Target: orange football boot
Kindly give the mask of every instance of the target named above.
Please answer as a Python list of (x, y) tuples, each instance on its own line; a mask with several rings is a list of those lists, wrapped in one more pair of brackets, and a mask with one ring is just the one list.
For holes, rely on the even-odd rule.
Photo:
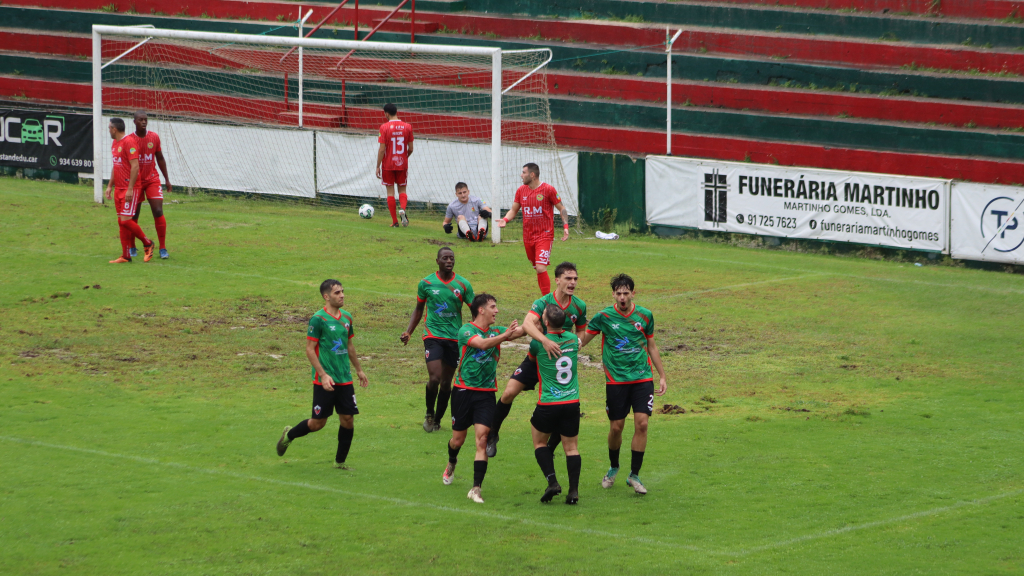
[(133, 261), (130, 259), (126, 259), (122, 257), (118, 257), (117, 259), (109, 261), (108, 263), (116, 264), (125, 263), (130, 263)]
[(148, 246), (144, 247), (144, 262), (149, 262), (153, 256), (155, 246), (155, 242), (153, 242)]

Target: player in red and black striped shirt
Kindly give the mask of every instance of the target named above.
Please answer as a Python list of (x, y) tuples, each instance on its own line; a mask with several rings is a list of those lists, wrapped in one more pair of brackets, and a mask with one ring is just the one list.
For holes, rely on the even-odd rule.
[(564, 231), (562, 241), (568, 240), (569, 234), (567, 211), (554, 187), (539, 180), (539, 166), (534, 163), (527, 163), (523, 168), (521, 177), (523, 184), (517, 191), (510, 209), (503, 219), (497, 220), (497, 225), (503, 228), (509, 221), (513, 220), (521, 207), (523, 211), (523, 238), (527, 256), (536, 271), (538, 284), (542, 296), (551, 292), (550, 278), (547, 272), (554, 235), (553, 228), (553, 209), (557, 208), (561, 216)]

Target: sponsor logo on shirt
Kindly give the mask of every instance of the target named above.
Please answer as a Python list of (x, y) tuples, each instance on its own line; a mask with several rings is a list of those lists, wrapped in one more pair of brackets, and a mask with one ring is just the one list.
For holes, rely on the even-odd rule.
[(348, 354), (346, 344), (344, 339), (333, 340), (333, 346), (330, 352), (334, 352), (337, 355), (344, 355)]
[(550, 394), (556, 398), (559, 398), (571, 395), (577, 394), (578, 392), (577, 388), (566, 390), (561, 390), (554, 388), (549, 388), (548, 391)]
[(615, 338), (613, 346), (616, 351), (627, 354), (643, 351), (639, 348), (635, 347), (629, 347), (629, 340), (625, 336), (620, 338)]

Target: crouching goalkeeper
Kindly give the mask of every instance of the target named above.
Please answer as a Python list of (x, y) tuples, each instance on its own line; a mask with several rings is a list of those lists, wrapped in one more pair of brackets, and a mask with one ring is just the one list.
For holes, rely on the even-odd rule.
[[(447, 207), (443, 226), (446, 233), (451, 234), (453, 229), (457, 228), (459, 238), (464, 238), (473, 241), (481, 241), (486, 240), (487, 224), (491, 216), (491, 210), (478, 197), (471, 195), (467, 184), (459, 181), (456, 185), (456, 198)], [(455, 225), (451, 224), (455, 220)]]

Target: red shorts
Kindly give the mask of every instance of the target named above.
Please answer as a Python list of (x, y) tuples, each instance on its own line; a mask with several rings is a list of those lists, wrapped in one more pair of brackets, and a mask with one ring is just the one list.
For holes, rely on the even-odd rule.
[(398, 185), (399, 186), (406, 186), (407, 178), (407, 170), (382, 170), (382, 177), (383, 185), (388, 186)]
[(553, 239), (545, 239), (532, 242), (524, 240), (524, 245), (527, 257), (531, 264), (547, 266), (550, 264), (550, 255)]
[(148, 199), (156, 199), (163, 200), (162, 189), (159, 181), (142, 185), (143, 198)]
[(127, 187), (123, 189), (115, 189), (114, 196), (114, 201), (118, 216), (134, 217), (140, 203), (142, 194), (138, 188), (130, 201), (126, 200)]

